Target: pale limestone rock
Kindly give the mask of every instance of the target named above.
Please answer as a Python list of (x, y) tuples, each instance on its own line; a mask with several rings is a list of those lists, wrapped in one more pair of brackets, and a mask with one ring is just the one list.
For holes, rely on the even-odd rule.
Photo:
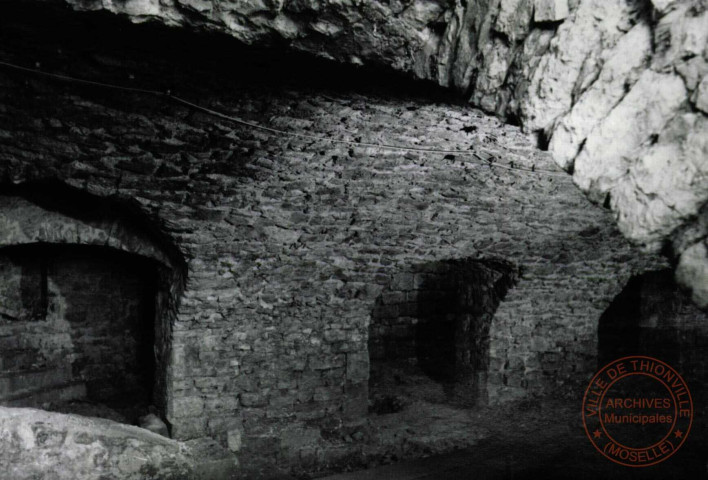
[(568, 0), (535, 0), (534, 5), (534, 20), (537, 22), (553, 22), (560, 21), (568, 17), (570, 12), (568, 2)]
[(494, 27), (495, 31), (505, 34), (511, 41), (515, 41), (516, 39), (525, 37), (529, 32), (529, 28), (533, 10), (533, 2), (530, 0), (501, 0), (499, 10)]
[(422, 27), (438, 20), (444, 12), (445, 8), (437, 2), (425, 0), (416, 0), (409, 6), (403, 10), (401, 18), (408, 20), (413, 24), (419, 25), (419, 29), (416, 29), (417, 31)]
[(689, 13), (686, 15), (684, 23), (679, 25), (683, 30), (678, 40), (680, 47), (680, 55), (684, 56), (689, 55), (702, 55), (708, 44), (708, 10), (704, 10), (702, 14), (694, 16)]
[(189, 451), (183, 444), (134, 426), (126, 425), (103, 419), (56, 413), (33, 409), (0, 407), (0, 477), (15, 480), (27, 480), (41, 478), (61, 480), (84, 480), (100, 478), (143, 479), (148, 471), (153, 478), (193, 478), (194, 462), (189, 456)]
[(684, 80), (687, 88), (691, 91), (695, 91), (702, 79), (708, 75), (708, 62), (701, 56), (696, 56), (677, 64), (675, 68)]
[(658, 11), (656, 12), (662, 13), (666, 11), (675, 4), (680, 2), (680, 0), (651, 0), (652, 6)]
[(177, 2), (186, 8), (192, 9), (199, 12), (206, 12), (210, 11), (213, 7), (212, 1), (207, 0), (177, 0)]
[(313, 30), (323, 35), (333, 37), (337, 35), (342, 32), (342, 27), (333, 23), (325, 21), (319, 21), (311, 24), (310, 27)]
[(694, 98), (694, 103), (696, 107), (704, 113), (708, 114), (708, 75), (702, 78), (703, 79), (698, 86)]
[(509, 49), (501, 39), (495, 39), (489, 52), (488, 57), (486, 74), (479, 76), (475, 86), (475, 95), (474, 100), (480, 107), (486, 111), (494, 112), (497, 103), (497, 99), (496, 95), (505, 80), (511, 59), (509, 53)]
[(681, 61), (696, 56), (705, 55), (708, 44), (708, 9), (696, 10), (692, 1), (683, 1), (678, 5), (659, 19), (654, 26), (655, 55), (652, 63), (653, 69), (664, 71), (674, 66)]
[(678, 76), (670, 74), (660, 74), (647, 69), (630, 91), (600, 124), (592, 130), (575, 162), (574, 182), (595, 201), (602, 204), (606, 195), (628, 171), (639, 148), (650, 140), (653, 135), (659, 135), (669, 119), (678, 113), (686, 98), (686, 90), (683, 82)]
[[(526, 131), (547, 130), (556, 119), (570, 110), (573, 103), (573, 93), (583, 66), (589, 64), (588, 59), (599, 57), (604, 49), (611, 48), (622, 35), (621, 26), (628, 15), (626, 2), (622, 0), (586, 0), (581, 3), (572, 18), (562, 24), (552, 42), (549, 52), (543, 56), (539, 65), (532, 76), (526, 97), (521, 103), (521, 116)], [(593, 75), (589, 71), (584, 75)]]
[(124, 2), (109, 0), (103, 0), (101, 3), (102, 8), (106, 9), (113, 12), (125, 14), (138, 19), (141, 17), (161, 16), (162, 12), (159, 0), (129, 0)]
[(692, 290), (692, 300), (701, 308), (708, 308), (708, 248), (705, 241), (695, 244), (684, 251), (681, 256), (676, 271), (676, 278), (678, 283)]
[(647, 24), (638, 24), (623, 37), (618, 42), (614, 48), (608, 51), (599, 76), (589, 88), (581, 95), (568, 114), (564, 115), (556, 125), (548, 149), (553, 153), (555, 161), (564, 169), (568, 169), (572, 166), (580, 147), (592, 129), (602, 121), (625, 95), (627, 85), (633, 84), (640, 70), (646, 63), (651, 53), (651, 31)]
[(630, 166), (629, 172), (611, 191), (612, 207), (618, 214), (618, 223), (623, 234), (632, 240), (653, 250), (659, 250), (663, 241), (677, 228), (697, 215), (701, 207), (708, 199), (708, 156), (708, 136), (702, 133), (708, 132), (708, 121), (702, 115), (684, 114), (674, 118), (660, 135), (657, 143), (641, 153), (634, 164)]
[[(294, 39), (301, 35), (302, 27), (294, 20), (286, 14), (280, 13), (275, 18), (271, 27), (280, 34), (284, 38), (290, 40)], [(330, 32), (337, 31), (337, 27), (329, 23), (328, 28)]]

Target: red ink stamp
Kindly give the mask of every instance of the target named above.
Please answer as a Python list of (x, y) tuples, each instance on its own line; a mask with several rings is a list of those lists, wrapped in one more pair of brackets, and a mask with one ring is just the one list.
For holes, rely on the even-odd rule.
[(658, 359), (644, 356), (630, 356), (615, 360), (604, 366), (592, 379), (584, 395), (582, 409), (583, 422), (587, 436), (600, 453), (614, 462), (628, 467), (645, 467), (657, 464), (671, 457), (684, 443), (690, 430), (693, 418), (693, 403), (687, 384), (673, 368)]

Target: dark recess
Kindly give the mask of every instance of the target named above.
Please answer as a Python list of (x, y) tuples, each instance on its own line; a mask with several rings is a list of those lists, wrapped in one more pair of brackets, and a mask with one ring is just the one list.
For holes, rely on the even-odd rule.
[[(286, 48), (287, 42), (274, 38), (268, 47), (247, 46), (227, 34), (189, 31), (165, 26), (157, 22), (134, 24), (125, 18), (106, 12), (74, 12), (65, 4), (53, 1), (40, 3), (11, 1), (0, 4), (0, 49), (6, 61), (33, 68), (37, 66), (44, 71), (76, 76), (90, 80), (161, 91), (193, 98), (245, 85), (273, 89), (299, 88), (311, 91), (339, 93), (345, 92), (382, 93), (389, 97), (420, 97), (429, 102), (464, 103), (464, 98), (431, 82), (412, 79), (387, 67), (376, 65), (357, 67), (315, 57)], [(136, 67), (146, 64), (155, 65), (150, 74)], [(84, 90), (100, 90), (87, 86), (80, 86)], [(53, 45), (50, 56), (47, 50), (47, 45)], [(120, 99), (124, 92), (112, 93)], [(74, 64), (81, 65), (82, 69), (72, 69)], [(12, 70), (0, 66), (6, 73)], [(86, 65), (96, 66), (87, 70)]]

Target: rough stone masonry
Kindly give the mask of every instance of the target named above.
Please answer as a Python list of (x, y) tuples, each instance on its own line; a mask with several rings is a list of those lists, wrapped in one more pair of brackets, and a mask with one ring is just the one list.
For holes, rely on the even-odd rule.
[(466, 93), (471, 104), (521, 124), (526, 132), (535, 132), (559, 165), (573, 175), (573, 180), (592, 200), (611, 209), (623, 235), (650, 252), (664, 251), (675, 264), (678, 281), (692, 290), (695, 303), (708, 307), (708, 260), (706, 208), (708, 193), (708, 13), (704, 0), (474, 0), (314, 1), (118, 0), (67, 0), (75, 9), (106, 10), (126, 15), (134, 21), (158, 20), (182, 28), (224, 32), (248, 44), (277, 43), (342, 62), (382, 64)]
[[(257, 458), (284, 465), (330, 462), (364, 449), (364, 444), (331, 445), (332, 432), (363, 422), (367, 414), (370, 359), (367, 345), (371, 320), (382, 292), (416, 292), (415, 266), (433, 262), (481, 260), (512, 265), (519, 277), (499, 303), (488, 331), (486, 400), (494, 404), (541, 394), (574, 395), (596, 367), (599, 317), (632, 274), (665, 264), (653, 255), (640, 255), (618, 231), (609, 212), (592, 205), (545, 153), (539, 152), (519, 129), (469, 108), (402, 91), (401, 85), (381, 93), (357, 90), (356, 84), (326, 92), (311, 89), (306, 82), (290, 86), (272, 82), (288, 75), (292, 63), (268, 73), (271, 83), (242, 70), (231, 76), (221, 53), (210, 64), (189, 35), (164, 29), (123, 31), (108, 21), (90, 29), (87, 16), (31, 17), (20, 6), (17, 15), (4, 16), (0, 51), (5, 60), (99, 81), (171, 88), (200, 105), (288, 132), (313, 132), (324, 139), (269, 134), (151, 96), (76, 85), (0, 69), (0, 174), (2, 206), (15, 206), (0, 216), (3, 247), (36, 242), (102, 246), (156, 261), (175, 274), (166, 275), (157, 331), (160, 407), (174, 439), (214, 438), (244, 459)], [(457, 153), (393, 150), (328, 142), (331, 138), (363, 143), (395, 143)], [(84, 205), (102, 204), (107, 217), (86, 218), (64, 200), (68, 194)]]

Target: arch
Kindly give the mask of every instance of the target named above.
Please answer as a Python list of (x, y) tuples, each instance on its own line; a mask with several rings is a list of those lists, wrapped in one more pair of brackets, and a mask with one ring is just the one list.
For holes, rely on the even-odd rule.
[(105, 246), (153, 259), (178, 273), (184, 273), (185, 265), (180, 251), (163, 233), (158, 220), (149, 218), (135, 202), (113, 197), (102, 197), (53, 181), (43, 181), (1, 186), (0, 191), (0, 247), (21, 245), (31, 243), (49, 243)]
[(499, 259), (477, 259), (463, 258), (424, 263), (393, 275), (391, 281), (377, 300), (369, 330), (369, 350), (371, 357), (371, 394), (375, 397), (378, 392), (390, 390), (391, 383), (400, 382), (402, 377), (424, 377), (443, 386), (446, 397), (443, 401), (470, 406), (486, 402), (487, 373), (489, 361), (489, 331), (497, 306), (518, 279), (519, 269), (509, 262)]
[[(684, 366), (693, 373), (705, 371), (703, 360), (696, 357), (708, 347), (708, 315), (693, 305), (688, 296), (682, 292), (676, 283), (671, 269), (666, 268), (642, 273), (631, 277), (622, 290), (613, 300), (600, 317), (598, 327), (598, 368), (619, 357), (631, 355), (645, 355), (659, 358), (677, 368)], [(701, 378), (701, 384), (705, 383), (705, 378)]]
[(708, 429), (704, 420), (708, 417), (708, 363), (706, 359), (708, 348), (708, 313), (701, 310), (692, 302), (690, 296), (677, 285), (671, 267), (645, 272), (632, 276), (600, 317), (598, 325), (597, 364), (598, 369), (613, 360), (629, 355), (642, 355), (657, 358), (668, 364), (679, 372), (688, 385), (693, 400), (695, 420), (690, 433), (692, 440), (683, 446), (685, 463), (690, 471), (703, 471), (705, 464), (704, 446), (708, 440)]
[[(135, 202), (95, 195), (55, 182), (35, 182), (6, 186), (0, 190), (0, 272), (9, 288), (0, 289), (0, 335), (7, 353), (2, 359), (0, 402), (15, 406), (44, 406), (48, 399), (101, 399), (120, 388), (136, 387), (140, 381), (158, 411), (165, 412), (169, 394), (171, 329), (185, 279), (185, 263), (179, 250), (163, 232), (160, 223), (143, 212)], [(12, 282), (22, 286), (13, 294)], [(140, 372), (147, 364), (149, 372)]]

